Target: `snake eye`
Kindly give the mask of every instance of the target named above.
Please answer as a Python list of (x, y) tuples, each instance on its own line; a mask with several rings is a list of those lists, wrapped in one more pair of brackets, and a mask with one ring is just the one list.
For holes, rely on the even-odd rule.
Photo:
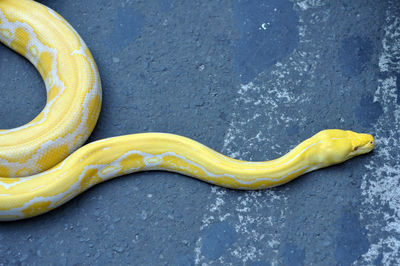
[(359, 147), (357, 145), (354, 149), (354, 151), (357, 151)]

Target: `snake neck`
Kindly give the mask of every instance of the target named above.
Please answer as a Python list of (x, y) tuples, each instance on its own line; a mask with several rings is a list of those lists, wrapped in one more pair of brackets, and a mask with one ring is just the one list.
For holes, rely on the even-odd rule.
[[(330, 164), (323, 160), (323, 147), (324, 141), (316, 138), (311, 138), (304, 141), (283, 156), (274, 160), (261, 162), (242, 162), (239, 164), (246, 164), (254, 167), (254, 176), (257, 181), (256, 183), (260, 182), (260, 188), (276, 186), (286, 183), (303, 174), (309, 172), (325, 167), (329, 166)], [(242, 178), (247, 178), (243, 174)], [(247, 171), (252, 169), (246, 169)], [(249, 187), (253, 189), (253, 186)]]

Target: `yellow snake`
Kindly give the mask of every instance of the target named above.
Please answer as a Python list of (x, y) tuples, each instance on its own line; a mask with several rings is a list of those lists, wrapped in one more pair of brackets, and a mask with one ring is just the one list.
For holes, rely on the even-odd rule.
[(197, 178), (215, 185), (236, 189), (264, 189), (285, 183), (305, 173), (324, 167), (342, 162), (355, 156), (371, 151), (374, 146), (374, 138), (370, 135), (335, 129), (322, 131), (303, 142), (285, 155), (277, 159), (264, 162), (246, 162), (229, 158), (193, 140), (178, 135), (159, 133), (143, 133), (110, 138), (94, 142), (79, 148), (87, 139), (96, 124), (101, 106), (101, 84), (97, 68), (90, 52), (84, 42), (73, 28), (58, 14), (42, 4), (29, 0), (0, 0), (0, 41), (26, 58), (38, 69), (45, 83), (47, 91), (47, 103), (42, 112), (28, 124), (12, 129), (0, 130), (0, 220), (15, 220), (35, 216), (56, 208), (94, 185), (118, 176), (139, 171), (156, 170), (164, 170), (176, 172)]

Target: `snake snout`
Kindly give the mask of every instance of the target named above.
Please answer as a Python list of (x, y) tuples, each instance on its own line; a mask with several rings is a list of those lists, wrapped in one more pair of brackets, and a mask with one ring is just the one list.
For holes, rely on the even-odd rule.
[(363, 146), (367, 151), (368, 152), (374, 149), (375, 145), (375, 141), (373, 136), (369, 134), (361, 134), (362, 136), (362, 142)]
[(351, 137), (351, 141), (353, 146), (353, 152), (354, 156), (364, 154), (369, 152), (373, 150), (375, 146), (375, 141), (373, 136), (369, 134), (361, 133), (356, 133), (356, 135)]

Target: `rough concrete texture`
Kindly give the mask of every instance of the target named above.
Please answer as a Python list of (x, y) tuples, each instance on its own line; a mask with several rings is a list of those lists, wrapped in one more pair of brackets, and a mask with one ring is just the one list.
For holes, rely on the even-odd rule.
[[(162, 265), (400, 265), (400, 151), (400, 5), (398, 1), (247, 0), (189, 1), (180, 0), (122, 1), (88, 0), (43, 2), (64, 16), (84, 38), (93, 53), (101, 73), (104, 95), (103, 109), (97, 126), (90, 141), (123, 134), (154, 131), (175, 133), (195, 139), (227, 155), (248, 160), (264, 160), (280, 156), (304, 139), (324, 128), (339, 128), (372, 133), (376, 138), (376, 150), (371, 154), (354, 159), (344, 164), (308, 174), (284, 186), (263, 191), (249, 192), (227, 190), (176, 174), (162, 172), (140, 173), (119, 178), (97, 186), (56, 210), (36, 218), (23, 221), (0, 224), (0, 264), (42, 265), (46, 264), (69, 265), (109, 264)], [(4, 47), (0, 45), (0, 89), (4, 95), (0, 99), (0, 128), (11, 128), (27, 122), (40, 112), (45, 103), (44, 86), (37, 72), (25, 60)]]

